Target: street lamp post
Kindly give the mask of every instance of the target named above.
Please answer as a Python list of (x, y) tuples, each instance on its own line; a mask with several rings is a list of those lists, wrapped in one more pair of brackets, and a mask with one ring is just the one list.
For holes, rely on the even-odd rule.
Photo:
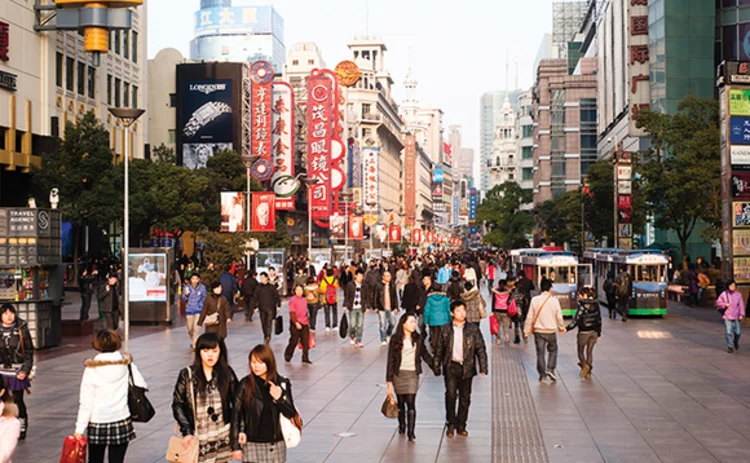
[(129, 324), (130, 320), (129, 307), (129, 267), (128, 263), (129, 245), (129, 158), (130, 154), (129, 129), (134, 122), (144, 114), (145, 110), (134, 108), (109, 108), (109, 112), (122, 123), (125, 129), (125, 147), (123, 155), (124, 173), (124, 204), (123, 235), (122, 267), (123, 271), (123, 280), (122, 285), (124, 297), (123, 309), (124, 315), (124, 331), (125, 345), (128, 346), (129, 336)]
[[(369, 236), (370, 242), (370, 250), (374, 249), (373, 248), (373, 233), (372, 224), (370, 227), (370, 238)], [(377, 206), (377, 202), (366, 202), (365, 204), (367, 205), (370, 211), (371, 211)]]
[[(245, 232), (251, 232), (251, 166), (262, 156), (254, 155), (246, 155), (242, 154), (241, 158), (246, 167), (246, 225)], [(246, 266), (248, 271), (251, 267), (250, 258), (248, 256)]]
[(344, 258), (345, 262), (349, 259), (348, 250), (348, 244), (349, 222), (350, 210), (349, 210), (354, 193), (346, 191), (339, 194), (339, 199), (346, 203), (346, 207), (344, 211), (345, 223), (345, 251)]
[(391, 241), (390, 235), (391, 219), (391, 213), (392, 213), (394, 209), (392, 208), (383, 208), (383, 211), (386, 213), (387, 217), (387, 223), (386, 234), (387, 238), (386, 242), (386, 246), (389, 250), (391, 249), (390, 245)]

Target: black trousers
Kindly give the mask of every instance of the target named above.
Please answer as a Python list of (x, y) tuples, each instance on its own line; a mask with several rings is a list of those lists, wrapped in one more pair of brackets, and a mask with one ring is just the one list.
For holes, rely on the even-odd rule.
[[(444, 372), (445, 385), (446, 389), (445, 395), (446, 417), (446, 422), (447, 426), (461, 431), (466, 429), (471, 395), (473, 377), (463, 378), (463, 366), (457, 362), (451, 361)], [(456, 414), (456, 402), (458, 399), (458, 411)]]
[(120, 311), (114, 311), (116, 312), (109, 311), (111, 312), (103, 312), (105, 319), (105, 328), (108, 329), (117, 330), (119, 325)]
[(627, 320), (629, 313), (629, 302), (630, 298), (626, 296), (620, 296), (617, 300), (618, 311), (619, 311), (621, 315), (623, 320)]
[[(332, 328), (330, 327), (336, 328), (338, 325), (338, 307), (337, 302), (333, 304), (326, 304), (324, 309), (325, 315), (325, 322), (326, 328)], [(332, 320), (330, 319), (332, 314)]]
[(254, 311), (256, 304), (255, 299), (251, 296), (246, 296), (248, 295), (244, 296), (244, 308), (245, 316), (249, 321), (250, 319), (251, 322)]
[(290, 361), (299, 342), (301, 342), (303, 350), (303, 359), (308, 359), (309, 349), (309, 343), (310, 329), (309, 325), (302, 325), (302, 329), (297, 329), (296, 324), (290, 321), (290, 336), (289, 343), (285, 351), (284, 357), (287, 362)]
[(310, 322), (309, 326), (312, 331), (316, 330), (316, 325), (318, 312), (321, 306), (317, 303), (313, 304), (308, 303), (308, 317)]
[(25, 404), (24, 399), (25, 389), (20, 391), (13, 391), (13, 400), (16, 405), (18, 409), (18, 417), (21, 421), (22, 424), (21, 431), (27, 431), (28, 421), (27, 408)]
[(128, 443), (119, 445), (107, 445), (89, 444), (88, 448), (89, 458), (89, 463), (104, 463), (105, 450), (109, 448), (109, 454), (108, 463), (123, 463), (125, 460), (125, 455), (128, 447)]
[(276, 312), (275, 310), (268, 310), (260, 309), (260, 315), (261, 321), (263, 334), (265, 339), (269, 339), (272, 337), (273, 327), (273, 323), (275, 318)]
[(80, 311), (80, 319), (81, 321), (89, 319), (89, 314), (91, 303), (91, 297), (92, 297), (91, 293), (83, 292), (82, 291), (81, 296), (82, 303)]

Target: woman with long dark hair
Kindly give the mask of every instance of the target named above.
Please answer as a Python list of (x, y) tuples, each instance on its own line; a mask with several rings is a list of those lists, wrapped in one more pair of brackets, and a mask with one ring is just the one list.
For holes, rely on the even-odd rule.
[(401, 317), (389, 343), (386, 379), (388, 386), (388, 393), (391, 397), (396, 396), (399, 410), (398, 419), (400, 435), (408, 431), (408, 437), (410, 441), (415, 441), (416, 407), (416, 397), (419, 381), (419, 376), (422, 372), (420, 359), (424, 361), (432, 368), (434, 367), (433, 358), (427, 350), (424, 344), (424, 340), (417, 330), (417, 319), (415, 313), (407, 313)]
[(248, 357), (250, 373), (240, 382), (234, 406), (231, 439), (234, 459), (246, 462), (265, 462), (282, 463), (286, 461), (286, 445), (281, 429), (280, 414), (301, 426), (296, 418), (297, 414), (292, 395), (291, 382), (278, 374), (275, 357), (270, 347), (260, 343), (251, 350)]
[(29, 329), (26, 321), (18, 317), (14, 305), (5, 303), (0, 308), (0, 375), (7, 381), (15, 403), (18, 408), (18, 417), (21, 422), (20, 441), (25, 439), (28, 427), (28, 416), (24, 398), (25, 391), (31, 386), (30, 377), (34, 360), (34, 347)]
[(199, 463), (225, 463), (231, 460), (231, 439), (230, 432), (237, 381), (236, 375), (228, 363), (227, 349), (222, 338), (216, 333), (203, 333), (196, 342), (194, 364), (181, 370), (173, 393), (172, 409), (186, 448), (194, 441), (199, 442)]

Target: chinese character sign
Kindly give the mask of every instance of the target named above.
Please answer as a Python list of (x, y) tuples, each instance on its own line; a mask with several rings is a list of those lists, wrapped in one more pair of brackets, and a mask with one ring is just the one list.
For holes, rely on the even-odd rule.
[(469, 198), (469, 224), (476, 224), (477, 213), (478, 199), (478, 193), (475, 188), (471, 188)]
[(271, 160), (272, 156), (272, 91), (273, 69), (269, 63), (265, 61), (255, 61), (250, 68), (250, 76), (252, 81), (251, 92), (251, 119), (252, 155)]
[[(294, 195), (297, 183), (294, 179), (294, 125), (293, 121), (294, 101), (293, 89), (287, 82), (274, 82), (272, 86), (272, 99), (271, 158), (273, 165), (273, 175), (271, 181), (272, 188), (276, 195), (276, 209), (281, 210), (294, 210)], [(287, 184), (294, 187), (288, 189)]]
[(309, 197), (311, 214), (311, 218), (328, 220), (332, 212), (331, 183), (331, 148), (333, 120), (331, 101), (333, 97), (333, 81), (328, 77), (314, 71), (308, 80), (307, 122), (308, 126), (307, 136), (308, 146), (308, 175), (312, 178), (318, 179), (319, 183), (310, 186), (311, 191)]
[(629, 28), (626, 43), (628, 43), (627, 78), (628, 76), (629, 98), (631, 110), (629, 125), (629, 136), (645, 136), (645, 131), (636, 127), (636, 121), (640, 110), (649, 108), (650, 98), (649, 72), (648, 11), (647, 1), (631, 0), (627, 6), (627, 11)]
[(9, 24), (5, 22), (0, 21), (0, 60), (5, 61), (9, 61), (9, 49), (10, 41)]
[(454, 192), (452, 199), (452, 226), (459, 226), (460, 204), (460, 198), (458, 194)]
[(253, 232), (271, 232), (275, 231), (275, 217), (276, 213), (275, 208), (275, 194), (271, 192), (252, 192), (252, 219), (251, 224)]
[(366, 143), (362, 150), (363, 190), (364, 211), (374, 213), (378, 212), (379, 194), (379, 147), (375, 146), (367, 146)]
[(413, 135), (407, 135), (405, 140), (404, 159), (404, 201), (406, 217), (406, 226), (414, 225), (414, 218), (416, 215), (416, 174), (417, 170), (416, 159), (416, 137)]

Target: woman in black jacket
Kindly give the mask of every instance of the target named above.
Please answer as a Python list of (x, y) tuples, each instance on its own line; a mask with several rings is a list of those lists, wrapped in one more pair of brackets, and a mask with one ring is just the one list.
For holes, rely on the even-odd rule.
[(418, 303), (419, 302), (420, 294), (419, 288), (413, 275), (410, 275), (407, 283), (404, 287), (403, 294), (401, 300), (401, 307), (406, 313), (415, 314)]
[(417, 331), (417, 319), (415, 313), (407, 313), (400, 318), (397, 328), (391, 338), (389, 345), (386, 376), (388, 387), (388, 395), (392, 398), (396, 396), (399, 410), (398, 419), (400, 434), (404, 434), (408, 428), (408, 439), (413, 442), (415, 438), (416, 410), (416, 396), (419, 380), (419, 376), (422, 372), (421, 359), (431, 366), (434, 366), (433, 358), (427, 350), (424, 344), (424, 340)]
[(237, 379), (233, 369), (229, 367), (227, 350), (223, 340), (217, 333), (205, 333), (198, 338), (196, 343), (194, 364), (181, 370), (173, 394), (172, 409), (186, 448), (197, 440), (199, 448), (199, 462), (208, 462), (225, 463), (231, 461), (231, 426), (233, 414), (234, 399), (236, 395)]
[(566, 328), (567, 332), (577, 327), (579, 331), (577, 339), (579, 364), (581, 368), (580, 377), (590, 380), (593, 360), (593, 350), (596, 343), (601, 336), (601, 329), (602, 327), (600, 309), (598, 305), (594, 291), (590, 288), (581, 288), (578, 293), (578, 308), (576, 314)]
[(17, 317), (15, 306), (9, 304), (3, 304), (0, 308), (0, 376), (6, 380), (13, 395), (14, 401), (18, 408), (21, 427), (20, 439), (25, 440), (28, 426), (28, 417), (24, 397), (26, 389), (30, 388), (30, 374), (32, 370), (34, 347), (27, 323), (23, 320)]
[(274, 354), (270, 347), (263, 343), (253, 348), (249, 355), (249, 374), (241, 380), (235, 402), (232, 424), (232, 446), (234, 459), (249, 462), (267, 462), (282, 463), (286, 461), (286, 444), (281, 429), (280, 414), (289, 419), (300, 429), (302, 425), (294, 405), (290, 381), (278, 374)]

